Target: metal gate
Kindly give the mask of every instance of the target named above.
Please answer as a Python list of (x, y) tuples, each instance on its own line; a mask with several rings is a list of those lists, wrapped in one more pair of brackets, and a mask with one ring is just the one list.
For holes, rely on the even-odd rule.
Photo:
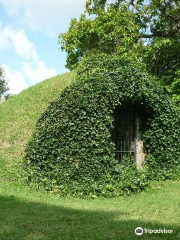
[(116, 159), (120, 162), (121, 162), (124, 155), (128, 155), (130, 154), (134, 156), (135, 152), (135, 141), (136, 123), (136, 118), (133, 109), (129, 107), (123, 108), (124, 107), (119, 107), (115, 109), (114, 114), (114, 118), (112, 135), (112, 139), (115, 144), (115, 151)]

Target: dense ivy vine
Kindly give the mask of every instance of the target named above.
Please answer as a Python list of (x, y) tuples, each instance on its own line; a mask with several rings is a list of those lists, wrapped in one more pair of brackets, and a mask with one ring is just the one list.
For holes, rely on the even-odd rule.
[[(67, 88), (57, 100), (51, 103), (47, 110), (42, 114), (37, 123), (36, 129), (26, 148), (24, 162), (24, 167), (26, 171), (27, 180), (45, 188), (47, 190), (57, 192), (61, 195), (86, 196), (112, 196), (127, 193), (140, 191), (146, 188), (148, 184), (147, 179), (155, 179), (178, 178), (180, 174), (180, 152), (179, 148), (180, 122), (179, 112), (175, 108), (169, 97), (143, 69), (140, 64), (136, 64), (117, 57), (101, 55), (82, 60), (77, 72), (77, 82)], [(143, 137), (148, 153), (144, 170), (137, 170), (135, 164), (131, 164), (128, 159), (124, 160), (122, 164), (118, 164), (115, 159), (114, 151), (115, 146), (111, 139), (111, 135), (113, 116), (112, 114), (115, 107), (127, 102), (132, 105), (138, 105), (142, 112), (146, 113), (146, 120), (144, 123)]]

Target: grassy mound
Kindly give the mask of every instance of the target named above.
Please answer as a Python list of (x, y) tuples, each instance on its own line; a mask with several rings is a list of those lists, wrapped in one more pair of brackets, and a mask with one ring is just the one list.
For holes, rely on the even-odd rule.
[[(154, 185), (154, 190), (129, 197), (119, 197), (116, 199), (98, 199), (94, 200), (74, 199), (61, 198), (30, 190), (26, 187), (21, 187), (0, 177), (0, 207), (1, 211), (0, 218), (0, 240), (18, 240), (22, 239), (31, 240), (50, 240), (54, 239), (65, 240), (89, 240), (102, 240), (106, 239), (111, 240), (137, 239), (140, 237), (135, 235), (135, 228), (139, 226), (148, 229), (173, 229), (173, 234), (143, 234), (140, 239), (154, 239), (179, 239), (180, 227), (180, 214), (179, 210), (180, 202), (180, 182), (176, 182), (168, 181)], [(23, 153), (27, 140), (33, 131), (38, 117), (48, 104), (56, 98), (63, 89), (74, 81), (74, 74), (63, 74), (63, 75), (50, 79), (26, 90), (6, 102), (0, 106), (0, 176), (2, 176), (2, 167), (10, 170), (10, 164), (16, 163)]]
[(67, 73), (47, 80), (25, 90), (18, 95), (11, 98), (4, 103), (0, 105), (0, 159), (1, 159), (0, 163), (1, 169), (3, 168), (6, 172), (14, 169), (9, 166), (15, 165), (20, 159), (23, 153), (28, 139), (32, 133), (35, 127), (36, 122), (39, 116), (44, 109), (46, 109), (50, 102), (54, 101), (61, 92), (74, 81), (74, 73)]
[[(24, 165), (28, 182), (30, 182), (49, 191), (58, 192), (58, 194), (65, 196), (69, 195), (74, 196), (97, 196), (110, 197), (122, 194), (133, 193), (141, 191), (147, 188), (147, 173), (150, 179), (179, 178), (180, 170), (180, 155), (178, 151), (179, 147), (178, 141), (180, 132), (179, 124), (180, 120), (179, 115), (167, 94), (158, 86), (152, 77), (148, 75), (142, 67), (121, 58), (104, 56), (101, 59), (98, 54), (97, 58), (93, 58), (87, 59), (80, 76), (82, 77), (74, 84), (67, 88), (43, 113), (37, 122), (36, 129), (26, 148)], [(135, 164), (130, 160), (128, 165), (127, 159), (119, 165), (114, 157), (115, 145), (111, 139), (113, 118), (112, 113), (121, 106), (130, 106), (137, 111), (138, 115), (143, 119), (141, 126), (145, 145), (147, 149), (147, 161), (148, 173), (144, 171), (137, 171)], [(86, 65), (91, 69), (91, 74), (87, 75), (87, 71), (83, 69)]]

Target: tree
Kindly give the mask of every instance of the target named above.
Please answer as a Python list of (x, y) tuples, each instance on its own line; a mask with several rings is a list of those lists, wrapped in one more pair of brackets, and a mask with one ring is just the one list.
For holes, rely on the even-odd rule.
[(158, 81), (170, 91), (170, 93), (178, 95), (177, 90), (180, 79), (179, 73), (180, 69), (180, 2), (177, 0), (150, 0), (152, 1), (140, 0), (87, 0), (85, 13), (81, 15), (80, 20), (72, 19), (69, 29), (66, 33), (59, 35), (59, 42), (61, 48), (67, 52), (67, 67), (72, 70), (77, 66), (82, 57), (86, 57), (94, 54), (101, 53), (123, 55), (140, 62), (145, 65), (149, 73), (156, 77)]
[[(65, 50), (67, 53), (67, 67), (71, 70), (75, 68), (82, 57), (91, 55), (101, 53), (111, 54), (119, 52), (124, 54), (130, 51), (134, 54), (133, 50), (143, 43), (137, 40), (139, 36), (140, 27), (137, 23), (138, 20), (135, 15), (124, 6), (119, 9), (114, 8), (113, 6), (110, 6), (105, 10), (100, 11), (97, 15), (90, 18), (85, 15), (87, 14), (82, 14), (79, 21), (75, 19), (71, 20), (70, 26), (68, 32), (60, 35), (59, 40), (62, 50)], [(91, 13), (89, 12), (89, 13), (91, 17)]]
[(0, 99), (2, 95), (8, 90), (7, 83), (5, 79), (4, 71), (3, 70), (1, 66), (0, 67)]

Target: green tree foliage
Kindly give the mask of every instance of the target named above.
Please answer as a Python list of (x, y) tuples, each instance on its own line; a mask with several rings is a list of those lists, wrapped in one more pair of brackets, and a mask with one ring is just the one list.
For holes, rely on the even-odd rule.
[[(126, 6), (119, 9), (114, 8), (113, 6), (109, 6), (107, 10), (101, 11), (97, 16), (92, 18), (88, 18), (85, 14), (81, 15), (80, 20), (73, 19), (70, 24), (69, 32), (60, 35), (60, 40), (59, 42), (63, 50), (64, 50), (68, 53), (67, 60), (67, 67), (71, 70), (75, 68), (82, 57), (86, 56), (90, 56), (97, 53), (107, 53), (105, 54), (121, 53), (129, 55), (129, 52), (134, 55), (134, 49), (136, 46), (134, 46), (134, 42), (136, 42), (139, 36), (140, 26), (137, 24), (138, 20), (132, 12), (127, 10)], [(138, 43), (137, 45), (142, 47), (142, 42)]]
[(149, 73), (156, 77), (158, 81), (166, 87), (172, 95), (174, 100), (178, 105), (179, 97), (178, 88), (180, 64), (180, 1), (174, 0), (152, 0), (150, 1), (144, 0), (87, 0), (85, 13), (81, 15), (80, 20), (72, 19), (68, 32), (60, 35), (59, 38), (60, 47), (67, 52), (67, 67), (70, 69), (75, 69), (82, 57), (89, 56), (99, 52), (100, 53), (104, 53), (122, 55), (144, 63)]
[(0, 97), (8, 90), (7, 86), (7, 82), (5, 81), (4, 74), (2, 67), (0, 65)]
[[(173, 105), (171, 100), (148, 74), (143, 70), (142, 66), (113, 55), (98, 54), (91, 57), (82, 59), (78, 69), (78, 79), (74, 84), (67, 88), (57, 100), (52, 103), (39, 119), (34, 133), (26, 148), (24, 166), (26, 170), (26, 179), (39, 187), (43, 187), (47, 190), (57, 192), (61, 195), (88, 196), (113, 196), (122, 194), (138, 192), (147, 188), (148, 183), (148, 179), (176, 179), (180, 173), (180, 156), (179, 147), (180, 121), (179, 114)], [(127, 102), (139, 110), (147, 120), (143, 122), (143, 136), (148, 154), (146, 161), (146, 165), (143, 171), (138, 171), (135, 164), (126, 160), (119, 165), (115, 159), (115, 147), (114, 143), (111, 139), (113, 116), (113, 112), (116, 107)]]

